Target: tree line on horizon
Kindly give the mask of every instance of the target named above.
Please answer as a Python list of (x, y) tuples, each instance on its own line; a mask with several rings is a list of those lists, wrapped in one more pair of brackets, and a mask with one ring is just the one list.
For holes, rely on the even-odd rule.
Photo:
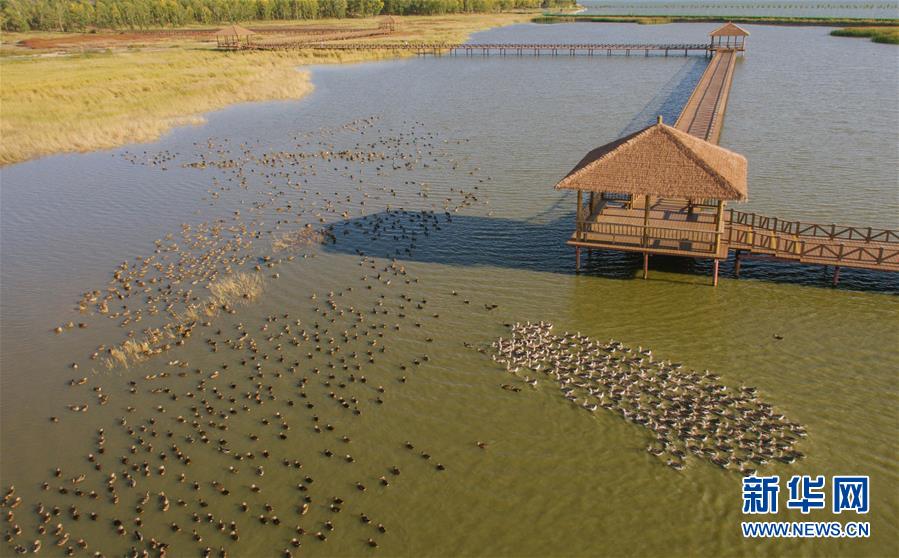
[(83, 31), (91, 29), (142, 29), (158, 27), (175, 27), (193, 24), (215, 24), (259, 20), (288, 20), (376, 16), (380, 14), (401, 15), (433, 15), (463, 13), (485, 13), (527, 8), (554, 8), (574, 6), (577, 0), (0, 0), (0, 27), (7, 31)]

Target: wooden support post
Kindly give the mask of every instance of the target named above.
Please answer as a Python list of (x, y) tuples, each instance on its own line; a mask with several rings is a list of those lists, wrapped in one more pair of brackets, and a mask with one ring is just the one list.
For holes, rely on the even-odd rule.
[(595, 202), (594, 197), (595, 199), (595, 193), (591, 191), (590, 193), (589, 202), (589, 207), (590, 209), (588, 215), (592, 215), (595, 210)]
[(648, 231), (649, 217), (650, 211), (651, 199), (649, 195), (644, 195), (644, 202), (645, 205), (644, 210), (643, 231), (642, 240), (642, 246), (647, 247), (649, 242)]
[(719, 259), (715, 258), (714, 260), (713, 269), (713, 287), (717, 287), (718, 283), (719, 269)]
[(840, 266), (835, 266), (834, 270), (833, 281), (833, 286), (837, 286), (839, 282), (840, 272)]
[(644, 280), (648, 279), (648, 269), (649, 253), (644, 251), (643, 256), (643, 278)]
[(580, 241), (582, 238), (582, 191), (577, 189), (577, 199), (576, 222), (576, 240)]
[(580, 270), (581, 254), (581, 250), (580, 246), (576, 246), (575, 251), (576, 249), (576, 272), (579, 272)]
[(719, 199), (717, 208), (716, 219), (716, 226), (715, 239), (714, 252), (716, 256), (720, 252), (721, 238), (723, 231), (723, 225), (724, 201)]
[(734, 269), (736, 278), (740, 278), (741, 265), (741, 261), (742, 251), (737, 249), (735, 257), (735, 264)]

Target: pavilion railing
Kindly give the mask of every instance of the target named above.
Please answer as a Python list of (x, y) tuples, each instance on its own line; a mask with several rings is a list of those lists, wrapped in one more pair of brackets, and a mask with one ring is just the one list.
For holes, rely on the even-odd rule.
[(601, 244), (618, 245), (636, 248), (659, 249), (677, 249), (710, 256), (715, 256), (716, 235), (715, 231), (704, 231), (692, 229), (686, 229), (674, 226), (661, 226), (653, 224), (647, 226), (598, 222), (591, 220), (581, 220), (577, 229), (579, 232), (577, 240), (585, 243), (594, 242)]

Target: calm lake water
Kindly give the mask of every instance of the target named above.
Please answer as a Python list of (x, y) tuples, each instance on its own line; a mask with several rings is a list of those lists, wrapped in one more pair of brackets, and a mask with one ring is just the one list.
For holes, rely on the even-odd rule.
[(853, 0), (834, 2), (807, 0), (786, 2), (727, 0), (667, 1), (654, 0), (609, 1), (584, 0), (578, 3), (586, 8), (582, 13), (608, 15), (699, 15), (768, 16), (793, 17), (836, 17), (859, 18), (899, 18), (899, 2), (874, 2), (863, 0)]
[[(845, 269), (838, 289), (823, 269), (749, 261), (737, 281), (727, 261), (719, 288), (711, 289), (708, 263), (653, 259), (649, 281), (639, 280), (639, 257), (594, 253), (579, 276), (565, 241), (573, 225), (574, 197), (551, 188), (589, 149), (653, 122), (658, 114), (673, 122), (708, 60), (702, 57), (617, 57), (429, 58), (311, 69), (316, 91), (303, 100), (240, 105), (210, 114), (204, 126), (177, 129), (154, 144), (88, 154), (56, 156), (3, 168), (0, 195), (1, 484), (14, 484), (24, 503), (15, 512), (25, 546), (37, 538), (35, 505), (59, 506), (65, 530), (110, 557), (164, 539), (175, 557), (226, 547), (230, 556), (297, 555), (722, 555), (895, 555), (899, 550), (897, 416), (899, 277)], [(514, 321), (552, 321), (557, 329), (651, 348), (656, 356), (719, 374), (726, 386), (754, 385), (765, 400), (809, 431), (799, 446), (806, 459), (761, 467), (765, 474), (870, 474), (872, 536), (865, 540), (746, 541), (741, 537), (740, 474), (694, 459), (675, 472), (644, 451), (652, 436), (609, 412), (588, 413), (570, 403), (549, 383), (515, 393), (499, 387), (515, 379), (489, 358), (489, 346)], [(899, 228), (899, 73), (894, 46), (828, 36), (829, 29), (747, 26), (751, 33), (747, 55), (738, 62), (721, 142), (750, 160), (750, 202), (736, 206), (789, 219)], [(83, 292), (106, 289), (117, 265), (151, 257), (174, 263), (171, 247), (209, 255), (214, 239), (188, 245), (181, 231), (220, 221), (229, 235), (245, 240), (233, 269), (265, 276), (263, 296), (197, 328), (187, 342), (143, 363), (109, 369), (89, 355), (167, 319), (145, 309), (158, 290), (109, 303), (144, 318), (130, 323), (76, 310)], [(700, 42), (715, 25), (689, 24), (659, 26), (572, 24), (515, 26), (477, 34), (472, 41)], [(332, 225), (337, 242), (273, 252), (272, 240), (306, 226)], [(777, 520), (852, 520), (816, 510), (808, 516), (782, 511)], [(167, 284), (204, 259), (161, 270)], [(370, 161), (321, 153), (384, 153)], [(88, 325), (55, 335), (53, 327), (71, 321)], [(44, 554), (59, 554), (54, 537), (44, 536)], [(179, 287), (203, 299), (204, 283)], [(306, 516), (296, 512), (306, 495), (312, 500)], [(230, 521), (239, 526), (240, 541), (229, 538)], [(117, 472), (113, 505), (106, 483)], [(122, 521), (128, 534), (116, 536), (115, 520)], [(162, 512), (160, 491), (172, 501)], [(66, 409), (88, 403), (85, 414)]]

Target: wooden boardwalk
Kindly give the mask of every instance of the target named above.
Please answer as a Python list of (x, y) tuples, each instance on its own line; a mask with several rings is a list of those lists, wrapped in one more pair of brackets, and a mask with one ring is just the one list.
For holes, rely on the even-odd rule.
[(730, 50), (717, 50), (689, 99), (675, 124), (675, 127), (692, 135), (713, 143), (718, 143), (724, 111), (725, 111), (737, 55), (736, 51)]
[(324, 40), (306, 40), (253, 44), (243, 48), (258, 50), (299, 49), (314, 50), (367, 51), (378, 50), (411, 52), (424, 56), (428, 55), (439, 56), (445, 55), (484, 56), (492, 55), (507, 56), (515, 55), (519, 56), (566, 55), (572, 56), (621, 55), (641, 54), (645, 56), (652, 54), (667, 56), (681, 53), (685, 56), (694, 51), (706, 55), (710, 50), (710, 45), (706, 43), (681, 44), (605, 43), (460, 43), (375, 42), (367, 43), (328, 42)]

